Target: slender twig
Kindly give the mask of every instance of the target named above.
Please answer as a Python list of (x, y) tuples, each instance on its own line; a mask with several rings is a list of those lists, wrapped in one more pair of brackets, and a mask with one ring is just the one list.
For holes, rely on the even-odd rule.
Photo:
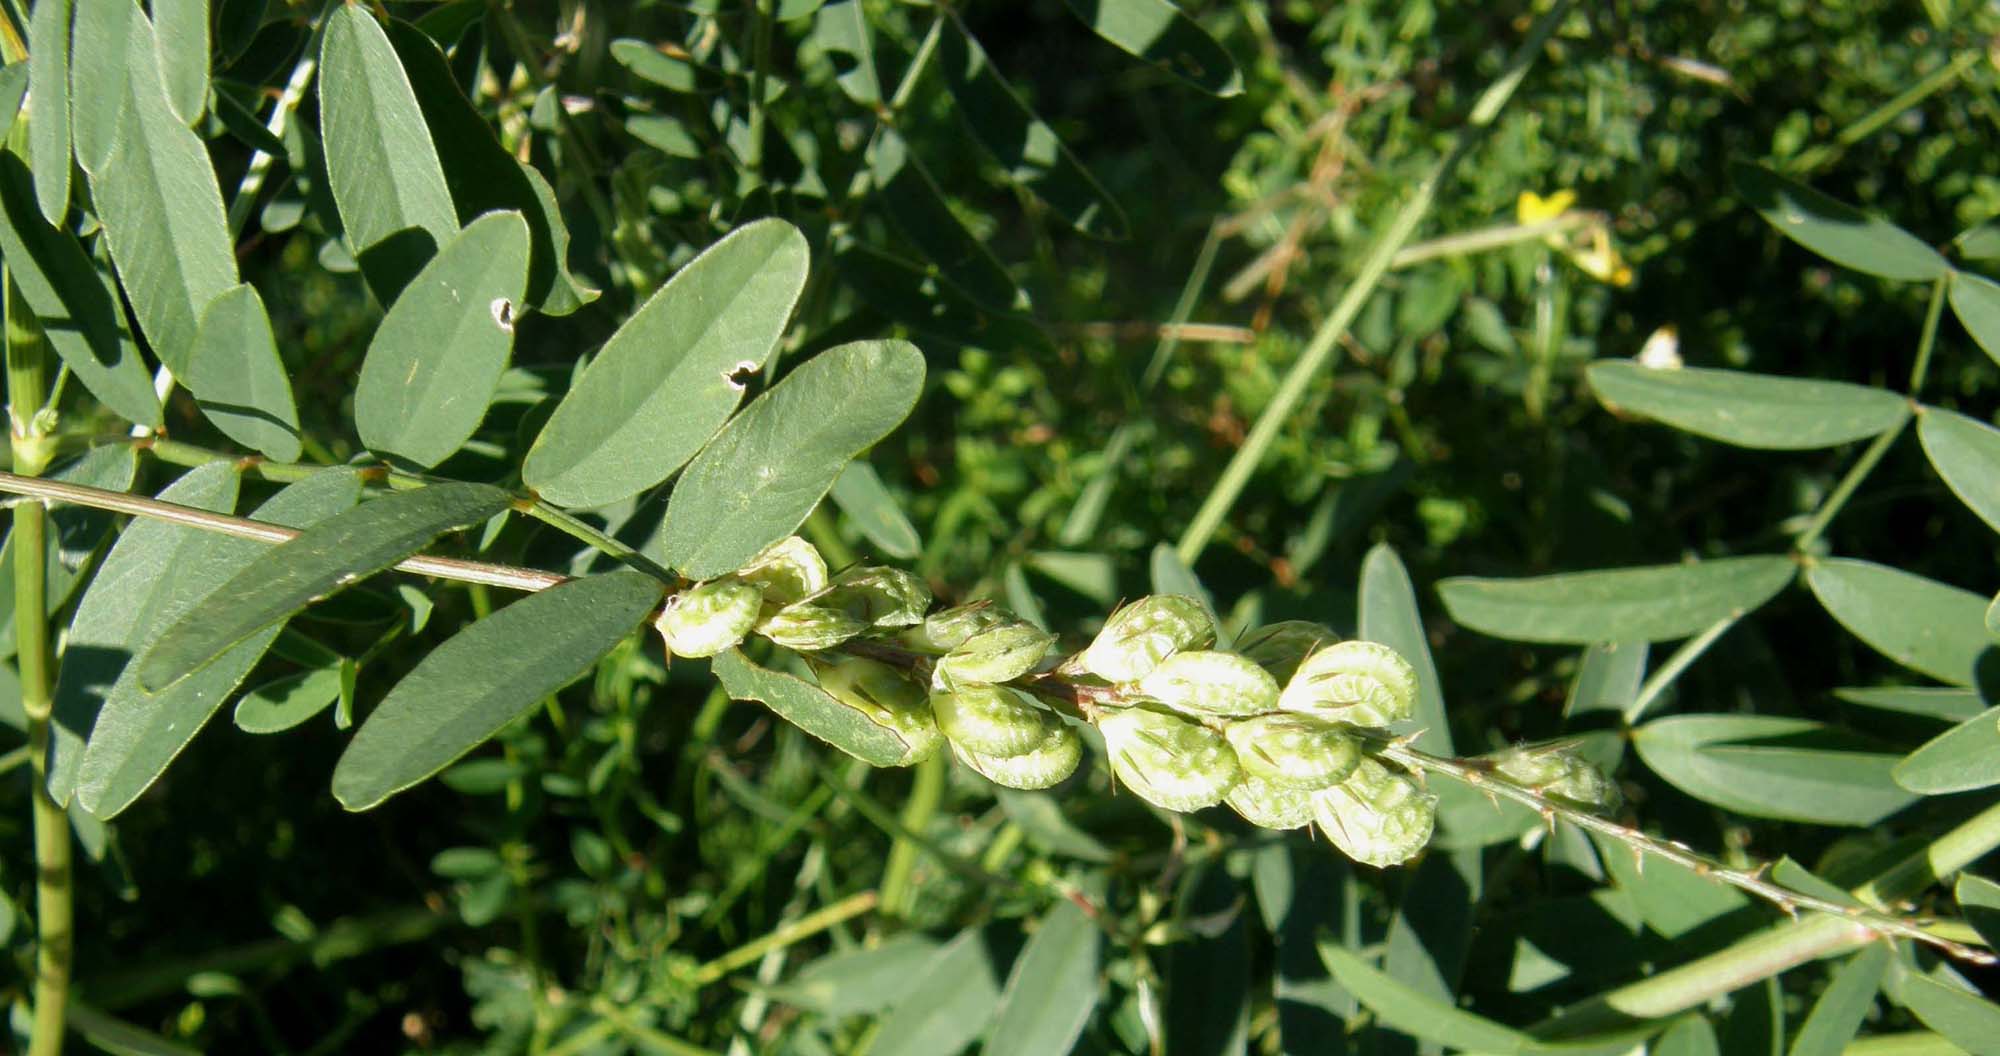
[(1685, 642), (1648, 678), (1623, 714), (1627, 725), (1636, 723), (1687, 668), (1742, 617), (1741, 611), (1724, 617)]
[(700, 966), (692, 974), (691, 981), (696, 986), (705, 986), (718, 980), (735, 970), (755, 962), (771, 950), (786, 947), (876, 908), (880, 897), (875, 890), (865, 890), (828, 906)]
[(1391, 259), (1390, 269), (1398, 270), (1436, 259), (1468, 255), (1523, 243), (1540, 241), (1550, 235), (1603, 224), (1607, 221), (1603, 214), (1584, 210), (1570, 210), (1554, 218), (1536, 223), (1499, 225), (1460, 232), (1412, 244), (1397, 252)]

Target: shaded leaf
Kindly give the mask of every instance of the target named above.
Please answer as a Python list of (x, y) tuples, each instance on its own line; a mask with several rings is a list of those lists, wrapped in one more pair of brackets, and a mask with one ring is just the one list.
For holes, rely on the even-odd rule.
[(573, 580), (530, 595), (469, 626), (424, 657), (364, 721), (337, 763), (332, 782), (333, 795), (349, 810), (365, 810), (426, 779), (482, 743), (545, 698), (586, 671), (635, 629), (664, 595), (663, 584), (642, 572), (620, 571)]
[(341, 694), (341, 671), (339, 667), (310, 669), (272, 681), (249, 691), (238, 701), (232, 716), (237, 728), (252, 734), (278, 733), (294, 728), (334, 704)]
[(712, 669), (731, 699), (759, 702), (804, 731), (876, 767), (901, 765), (908, 753), (908, 745), (898, 734), (839, 701), (805, 680), (756, 665), (735, 648), (719, 654), (712, 662)]
[(150, 0), (150, 9), (157, 29), (161, 70), (172, 110), (184, 124), (194, 125), (206, 109), (209, 91), (210, 50), (210, 17), (208, 0)]
[(1633, 733), (1633, 745), (1647, 766), (1681, 791), (1709, 803), (1747, 815), (1837, 825), (1871, 825), (1913, 802), (1917, 797), (1897, 786), (1890, 776), (1898, 758), (1837, 729), (1807, 720), (1770, 716), (1734, 715), (1684, 715), (1649, 722)]
[(1982, 276), (1966, 272), (1956, 272), (1953, 276), (1948, 296), (1953, 312), (1967, 331), (1990, 357), (2000, 363), (2000, 285)]
[(1248, 1050), (1252, 989), (1252, 962), (1248, 928), (1250, 912), (1242, 885), (1220, 867), (1209, 867), (1193, 883), (1185, 885), (1173, 918), (1187, 925), (1193, 934), (1167, 947), (1160, 970), (1165, 984), (1163, 1027), (1165, 1050), (1178, 1056), (1236, 1056)]
[(1853, 270), (1890, 279), (1909, 281), (1933, 281), (1951, 270), (1943, 257), (1921, 240), (1890, 223), (1785, 178), (1761, 166), (1739, 163), (1730, 166), (1733, 180), (1745, 199), (1782, 233), (1822, 257)]
[(599, 506), (626, 498), (662, 481), (700, 450), (736, 407), (744, 387), (739, 374), (760, 370), (774, 351), (805, 282), (808, 252), (803, 235), (788, 223), (771, 218), (739, 227), (686, 265), (627, 320), (586, 367), (526, 453), (522, 479), (548, 501), (570, 507)]
[(844, 344), (807, 360), (743, 410), (694, 459), (672, 492), (661, 535), (659, 559), (683, 574), (700, 579), (733, 571), (769, 544), (792, 532), (826, 493), (849, 460), (887, 435), (909, 414), (923, 385), (923, 354), (906, 342), (881, 341)]
[(1974, 790), (2000, 784), (2000, 706), (1974, 716), (1920, 746), (1895, 767), (1894, 780), (1903, 788), (1923, 794), (1934, 795)]
[(186, 381), (204, 414), (228, 437), (278, 462), (296, 461), (301, 453), (298, 415), (286, 371), (278, 353), (265, 306), (254, 287), (242, 283), (216, 297), (201, 315)]
[(1987, 707), (1975, 689), (1889, 686), (1837, 688), (1833, 692), (1839, 699), (1866, 707), (1944, 720), (1956, 723), (1979, 713)]
[(1869, 646), (1898, 663), (1953, 685), (1972, 686), (1977, 659), (1991, 644), (1985, 632), (1986, 598), (1888, 566), (1852, 559), (1830, 558), (1814, 561), (1806, 570), (1806, 581), (1830, 615)]
[(902, 233), (938, 273), (973, 299), (998, 310), (1011, 309), (1019, 293), (1015, 284), (993, 254), (953, 213), (936, 181), (895, 130), (884, 125), (870, 145), (866, 159), (876, 190), (874, 197)]
[(1955, 884), (1955, 897), (1966, 920), (1992, 948), (2000, 949), (2000, 883), (1963, 871)]
[(1408, 572), (1392, 547), (1380, 542), (1370, 549), (1362, 564), (1358, 604), (1358, 637), (1391, 647), (1416, 669), (1419, 694), (1414, 716), (1407, 727), (1422, 731), (1414, 743), (1419, 749), (1441, 755), (1454, 754), (1440, 678), (1431, 655), (1421, 613)]
[(1919, 417), (1918, 434), (1927, 458), (1954, 493), (1995, 531), (2000, 531), (2000, 431), (1987, 424), (1951, 411), (1926, 407)]
[(1066, 0), (1067, 6), (1099, 36), (1128, 53), (1211, 94), (1225, 97), (1241, 94), (1242, 78), (1229, 54), (1200, 25), (1167, 0)]
[(41, 0), (33, 5), (28, 30), (27, 89), (36, 102), (29, 130), (29, 156), (32, 160), (35, 197), (44, 218), (52, 225), (61, 225), (68, 210), (72, 157), (70, 81), (73, 0)]
[(1891, 948), (1884, 944), (1874, 944), (1850, 957), (1837, 971), (1808, 1014), (1789, 1050), (1789, 1056), (1838, 1056), (1855, 1037), (1873, 1006), (1891, 957)]
[(1423, 993), (1387, 975), (1351, 951), (1324, 937), (1317, 944), (1320, 956), (1333, 976), (1388, 1027), (1452, 1048), (1505, 1054), (1522, 1050), (1532, 1039), (1506, 1026)]
[(1721, 1047), (1714, 1028), (1707, 1019), (1699, 1015), (1689, 1015), (1677, 1019), (1647, 1050), (1648, 1056), (1721, 1056)]
[(1609, 406), (1651, 418), (1695, 434), (1744, 447), (1779, 450), (1799, 450), (1832, 446), (1870, 437), (1899, 425), (1909, 413), (1908, 400), (1897, 393), (1840, 382), (1787, 378), (1734, 371), (1691, 368), (1654, 369), (1626, 360), (1601, 360), (1591, 365), (1586, 375), (1599, 398)]
[(2000, 1056), (2000, 1007), (1970, 991), (1921, 973), (1899, 960), (1892, 965), (1885, 990), (1894, 1001), (1906, 1008), (1927, 1026), (1974, 1056)]
[(1049, 349), (1050, 340), (1033, 319), (1020, 314), (989, 309), (976, 302), (952, 283), (942, 282), (918, 265), (858, 241), (837, 251), (834, 268), (870, 308), (920, 334), (952, 343), (990, 349)]
[(861, 0), (833, 0), (816, 10), (810, 37), (834, 65), (837, 83), (843, 93), (853, 102), (872, 109), (881, 102), (881, 81), (876, 66), (870, 30), (865, 19)]
[(1789, 557), (1747, 556), (1671, 565), (1649, 566), (1516, 579), (1454, 578), (1439, 582), (1438, 591), (1452, 619), (1473, 629), (1510, 640), (1583, 644), (1607, 641), (1638, 642), (1687, 637), (1724, 618), (1756, 610), (1790, 582), (1796, 568)]
[(908, 932), (891, 937), (876, 947), (832, 952), (804, 966), (789, 980), (761, 991), (777, 1001), (833, 1018), (878, 1012), (899, 1003), (939, 948), (939, 942), (919, 932)]
[(981, 1056), (1037, 1056), (1070, 1052), (1099, 1000), (1098, 955), (1100, 931), (1074, 902), (1062, 898), (1045, 914), (1013, 965)]
[(835, 481), (829, 493), (836, 504), (854, 521), (855, 525), (872, 544), (889, 556), (905, 560), (915, 559), (921, 551), (921, 540), (897, 502), (884, 486), (873, 468), (865, 459), (855, 459), (847, 464)]
[(906, 985), (905, 996), (884, 1020), (869, 1051), (872, 1056), (936, 1056), (960, 1051), (982, 1033), (1000, 1001), (1001, 991), (993, 952), (979, 928), (968, 928), (940, 949)]

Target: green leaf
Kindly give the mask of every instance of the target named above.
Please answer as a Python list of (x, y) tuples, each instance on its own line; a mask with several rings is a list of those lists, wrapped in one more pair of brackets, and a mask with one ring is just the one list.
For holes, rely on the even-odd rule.
[(70, 191), (72, 149), (70, 83), (73, 0), (38, 0), (31, 13), (29, 27), (28, 90), (36, 102), (29, 130), (29, 155), (32, 160), (35, 195), (42, 215), (52, 225), (61, 225), (67, 213)]
[(387, 567), (416, 552), (445, 532), (478, 524), (511, 506), (512, 495), (487, 485), (450, 482), (384, 496), (317, 524), (289, 542), (268, 549), (165, 630), (138, 661), (140, 684), (157, 691), (206, 665), (231, 646), (357, 580)]
[(1953, 276), (1949, 292), (1949, 301), (1956, 317), (1989, 357), (2000, 363), (2000, 285), (1981, 276), (1967, 272), (1956, 272)]
[(29, 63), (18, 63), (0, 68), (0, 142), (10, 134), (20, 114), (29, 86)]
[(973, 299), (1000, 311), (1013, 307), (1019, 288), (982, 241), (966, 228), (950, 208), (934, 177), (893, 129), (883, 125), (869, 148), (866, 161), (876, 189), (874, 197), (897, 227), (939, 273)]
[[(119, 61), (94, 61), (70, 64), (70, 117), (76, 160), (85, 173), (96, 175), (110, 157), (129, 105), (128, 84), (132, 70), (154, 68), (157, 64), (151, 59), (138, 68)], [(135, 24), (146, 19), (135, 0), (88, 0), (76, 5), (71, 25), (70, 56), (128, 56), (128, 45), (135, 32)]]
[(2000, 1007), (1970, 991), (1921, 973), (1900, 960), (1890, 969), (1886, 991), (1892, 999), (1915, 1015), (1918, 1020), (1974, 1056), (2000, 1056)]
[[(1233, 643), (1229, 629), (1219, 617), (1212, 594), (1185, 562), (1181, 561), (1173, 546), (1158, 542), (1150, 551), (1148, 565), (1150, 585), (1154, 594), (1176, 594), (1192, 597), (1198, 601), (1216, 628), (1217, 648), (1226, 649)], [(1036, 566), (1060, 582), (1065, 580), (1060, 574), (1050, 573), (1047, 561), (1039, 561)], [(1083, 566), (1074, 570), (1086, 572), (1084, 578), (1088, 577), (1089, 563), (1071, 560), (1066, 564)], [(1076, 555), (1045, 555), (1052, 557), (1072, 557)], [(1055, 567), (1062, 570), (1063, 564), (1059, 563)]]
[(1733, 180), (1745, 199), (1782, 233), (1822, 257), (1853, 270), (1890, 279), (1908, 281), (1935, 281), (1951, 270), (1943, 257), (1923, 241), (1890, 223), (1835, 200), (1759, 166), (1739, 163), (1730, 166)]
[(1707, 1019), (1699, 1015), (1679, 1017), (1646, 1051), (1649, 1056), (1721, 1056), (1720, 1044), (1713, 1027)]
[(1894, 661), (1951, 685), (1974, 686), (1975, 667), (1981, 654), (1992, 645), (1985, 632), (1986, 600), (1969, 592), (1887, 566), (1853, 559), (1829, 558), (1814, 561), (1806, 570), (1806, 582), (1831, 616), (1868, 645)]
[(1958, 688), (1886, 686), (1837, 688), (1832, 692), (1839, 699), (1866, 707), (1945, 720), (1955, 723), (1976, 715), (1986, 707), (1975, 689)]
[(404, 287), (371, 340), (355, 391), (355, 424), (364, 445), (386, 457), (428, 470), (456, 452), (479, 428), (507, 365), (514, 337), (513, 317), (524, 296), (529, 267), (530, 231), (519, 212), (497, 212), (480, 217), (455, 235)]
[(1227, 97), (1242, 93), (1242, 77), (1226, 50), (1202, 27), (1167, 0), (1066, 0), (1068, 8), (1100, 37), (1132, 55), (1212, 95)]
[(247, 692), (238, 702), (233, 714), (234, 725), (245, 732), (256, 734), (278, 733), (294, 728), (332, 705), (341, 694), (341, 671), (339, 667), (310, 669), (272, 681)]
[(887, 435), (909, 414), (923, 385), (923, 354), (904, 341), (876, 341), (841, 345), (807, 360), (744, 409), (695, 458), (672, 492), (661, 537), (659, 560), (696, 580), (734, 571), (769, 544), (792, 532), (826, 493), (849, 460)]
[(1019, 313), (997, 311), (980, 305), (951, 282), (940, 282), (925, 268), (859, 241), (842, 248), (834, 258), (835, 269), (869, 307), (921, 335), (950, 343), (989, 349), (1047, 350), (1052, 345), (1047, 335), (1032, 318)]
[(587, 670), (632, 632), (664, 595), (663, 584), (642, 572), (619, 571), (577, 579), (530, 595), (467, 627), (427, 655), (389, 694), (361, 726), (338, 761), (331, 784), (334, 795), (348, 810), (365, 810), (439, 772)]
[(980, 1035), (993, 1014), (1001, 994), (995, 957), (979, 928), (968, 928), (940, 949), (906, 985), (905, 996), (883, 1021), (869, 1050), (870, 1056), (937, 1056), (960, 1051)]
[(1044, 915), (1013, 966), (981, 1056), (1038, 1056), (1070, 1052), (1099, 1000), (1098, 959), (1099, 929), (1074, 902), (1062, 898)]
[(9, 275), (44, 328), (44, 336), (78, 380), (107, 407), (127, 420), (151, 427), (162, 425), (161, 407), (149, 373), (126, 324), (117, 296), (75, 237), (48, 224), (35, 203), (31, 174), (17, 155), (0, 152), (0, 257), (5, 259)]
[(1009, 179), (1042, 200), (1080, 232), (1101, 237), (1124, 238), (1128, 224), (1117, 204), (1060, 140), (1055, 131), (1028, 108), (955, 16), (943, 25), (935, 61), (973, 138), (999, 161)]
[(1986, 942), (1989, 947), (2000, 948), (2000, 883), (1963, 871), (1955, 884), (1955, 896), (1965, 919)]
[(151, 10), (157, 29), (161, 70), (171, 108), (184, 124), (194, 125), (206, 109), (209, 90), (210, 48), (210, 16), (208, 0), (151, 0)]
[(1897, 393), (1845, 383), (1769, 376), (1735, 371), (1692, 368), (1652, 369), (1628, 360), (1601, 360), (1588, 367), (1587, 378), (1602, 402), (1613, 409), (1635, 413), (1701, 436), (1744, 447), (1777, 450), (1800, 450), (1833, 446), (1873, 436), (1899, 425), (1909, 413), (1908, 401)]
[(759, 702), (804, 731), (857, 758), (876, 766), (900, 765), (908, 753), (908, 745), (898, 734), (827, 694), (817, 686), (802, 679), (758, 666), (734, 648), (716, 656), (711, 667), (731, 699)]
[(1974, 790), (2000, 784), (2000, 706), (1974, 716), (1920, 746), (1894, 768), (1894, 779), (1901, 787), (1920, 794), (1935, 795)]
[[(212, 664), (155, 694), (140, 687), (134, 665), (126, 662), (104, 699), (77, 772), (76, 794), (81, 806), (100, 819), (114, 818), (152, 785), (261, 659), (282, 627), (272, 625), (231, 647)], [(181, 552), (185, 562), (157, 568), (162, 580), (127, 643), (125, 656), (142, 655), (159, 634), (225, 580), (269, 551), (262, 543), (210, 536), (197, 552)], [(353, 507), (362, 493), (360, 475), (350, 470), (327, 470), (289, 486), (253, 511), (254, 520), (302, 528)]]
[(1316, 944), (1321, 957), (1334, 977), (1387, 1026), (1425, 1040), (1436, 1042), (1449, 1048), (1494, 1053), (1514, 1053), (1533, 1043), (1530, 1036), (1421, 992), (1387, 975), (1338, 943), (1323, 937)]
[(838, 950), (809, 963), (788, 981), (761, 991), (779, 1002), (835, 1019), (881, 1011), (900, 1003), (941, 944), (920, 932), (906, 932), (885, 940), (879, 947)]
[(1520, 579), (1453, 578), (1439, 582), (1439, 593), (1452, 619), (1473, 629), (1509, 640), (1579, 644), (1655, 641), (1687, 637), (1723, 619), (1755, 610), (1790, 583), (1796, 567), (1787, 556), (1748, 556), (1679, 564), (1562, 574)]
[(1675, 863), (1657, 859), (1643, 861), (1627, 847), (1602, 835), (1593, 833), (1590, 838), (1606, 871), (1614, 878), (1618, 891), (1630, 897), (1630, 905), (1650, 930), (1667, 939), (1678, 941), (1751, 904), (1747, 895)]
[(1872, 1008), (1890, 960), (1891, 948), (1884, 944), (1875, 944), (1850, 957), (1837, 971), (1810, 1011), (1792, 1043), (1788, 1056), (1838, 1056), (1856, 1036)]
[(810, 35), (835, 68), (837, 85), (850, 100), (872, 110), (881, 102), (881, 81), (876, 66), (870, 30), (866, 21), (861, 0), (833, 0), (818, 9)]
[(117, 129), (117, 149), (92, 176), (91, 190), (119, 277), (140, 326), (157, 356), (176, 374), (187, 373), (201, 314), (213, 299), (239, 283), (234, 251), (213, 167), (202, 141), (170, 108), (160, 76), (152, 28), (145, 18), (132, 21), (130, 38), (121, 49), (132, 71), (126, 81), (128, 98)]
[(1416, 669), (1420, 694), (1412, 721), (1414, 729), (1422, 730), (1414, 744), (1422, 750), (1447, 756), (1454, 753), (1440, 680), (1431, 655), (1422, 617), (1408, 572), (1393, 548), (1380, 542), (1370, 549), (1362, 564), (1358, 604), (1358, 637), (1392, 647)]
[(319, 79), (321, 129), (329, 182), (349, 246), (381, 301), (387, 302), (459, 228), (439, 158), (410, 83), (383, 29), (361, 5), (344, 4), (334, 9), (325, 22)]
[(278, 462), (295, 462), (301, 453), (298, 416), (288, 377), (278, 353), (264, 304), (253, 286), (241, 283), (215, 298), (201, 315), (186, 381), (203, 413), (228, 437)]
[(1832, 825), (1868, 826), (1914, 802), (1916, 796), (1896, 786), (1890, 774), (1898, 758), (1840, 730), (1804, 719), (1745, 715), (1683, 715), (1651, 722), (1634, 731), (1632, 742), (1644, 763), (1669, 783), (1697, 799), (1747, 815)]
[(2000, 531), (2000, 431), (1987, 424), (1957, 413), (1925, 406), (1919, 417), (1918, 434), (1927, 458), (1954, 493), (1995, 531)]
[[(80, 506), (58, 505), (51, 509), (46, 530), (45, 599), (47, 614), (54, 615), (66, 605), (104, 536), (113, 528), (114, 519), (111, 513)], [(138, 471), (138, 453), (128, 445), (114, 442), (89, 449), (79, 457), (57, 465), (47, 476), (60, 481), (119, 492), (130, 491)], [(15, 572), (11, 536), (0, 547), (0, 657), (14, 652)]]
[(871, 465), (864, 458), (849, 461), (829, 491), (832, 499), (854, 522), (865, 538), (887, 555), (904, 560), (914, 560), (921, 551), (921, 540), (894, 497), (888, 491)]
[(742, 226), (685, 265), (621, 327), (582, 373), (525, 455), (522, 479), (548, 501), (567, 507), (599, 506), (624, 499), (664, 480), (702, 448), (739, 404), (744, 374), (762, 369), (774, 350), (806, 280), (809, 253), (803, 235), (788, 223), (771, 218)]

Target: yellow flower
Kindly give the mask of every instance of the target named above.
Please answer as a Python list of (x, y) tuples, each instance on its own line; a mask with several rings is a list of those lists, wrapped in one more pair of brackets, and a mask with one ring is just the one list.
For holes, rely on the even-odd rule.
[(1567, 212), (1575, 204), (1576, 194), (1569, 190), (1560, 190), (1545, 198), (1531, 191), (1523, 191), (1517, 200), (1517, 222), (1523, 226), (1536, 224), (1555, 219)]
[(1597, 225), (1594, 230), (1590, 248), (1579, 250), (1573, 247), (1568, 250), (1569, 257), (1581, 270), (1602, 282), (1621, 287), (1629, 285), (1632, 280), (1632, 268), (1623, 262), (1610, 242), (1606, 228)]

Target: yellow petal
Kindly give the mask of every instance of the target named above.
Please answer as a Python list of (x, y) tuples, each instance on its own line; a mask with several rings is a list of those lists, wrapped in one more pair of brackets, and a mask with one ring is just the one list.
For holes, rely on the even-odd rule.
[(1561, 190), (1545, 198), (1531, 191), (1523, 191), (1517, 200), (1517, 221), (1524, 226), (1552, 220), (1564, 214), (1574, 205), (1576, 198), (1574, 191)]

